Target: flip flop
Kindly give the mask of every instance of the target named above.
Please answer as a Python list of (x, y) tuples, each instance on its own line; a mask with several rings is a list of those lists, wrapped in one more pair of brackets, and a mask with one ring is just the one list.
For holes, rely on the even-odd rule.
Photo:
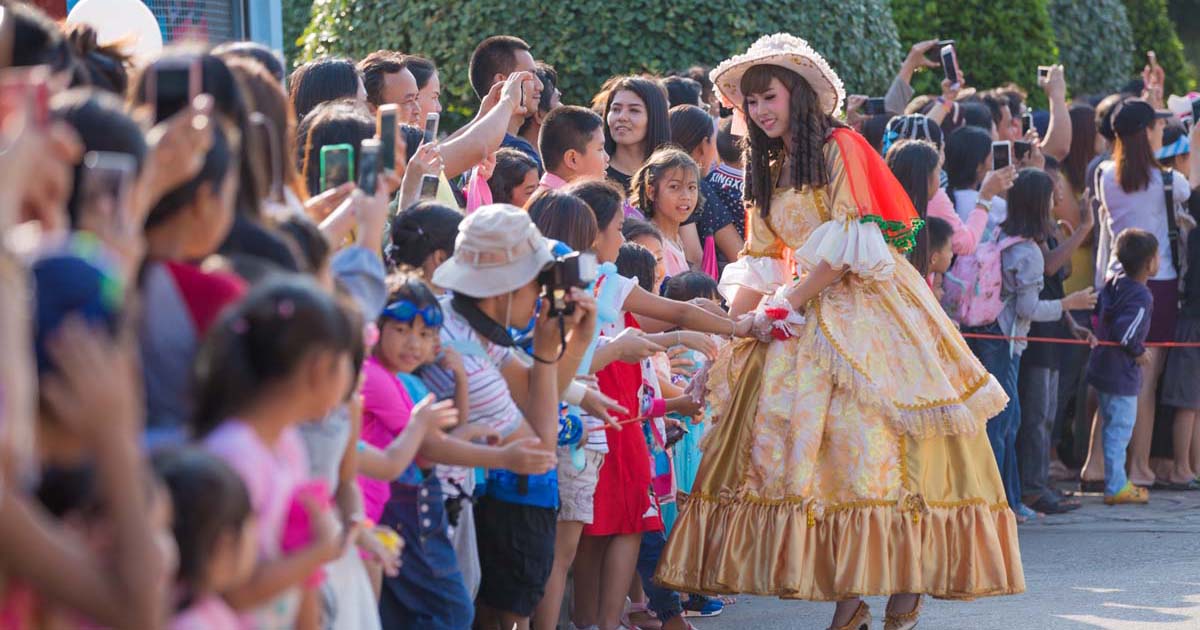
[(1082, 506), (1077, 503), (1069, 503), (1062, 501), (1055, 502), (1043, 497), (1027, 506), (1033, 510), (1048, 515), (1063, 514), (1080, 508)]

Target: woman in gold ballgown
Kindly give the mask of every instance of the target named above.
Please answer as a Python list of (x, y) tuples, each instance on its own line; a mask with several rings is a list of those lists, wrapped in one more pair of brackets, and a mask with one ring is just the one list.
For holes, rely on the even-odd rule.
[(772, 34), (712, 72), (722, 96), (749, 119), (746, 199), (750, 208), (748, 244), (740, 259), (725, 270), (720, 285), (735, 315), (757, 310), (760, 323), (790, 312), (790, 335), (736, 341), (725, 348), (708, 373), (709, 401), (718, 424), (705, 438), (703, 459), (691, 495), (682, 498), (678, 520), (658, 567), (657, 580), (673, 589), (710, 594), (745, 593), (838, 602), (831, 628), (860, 630), (871, 622), (863, 595), (890, 595), (884, 628), (902, 630), (916, 626), (923, 594), (951, 600), (1010, 594), (1025, 590), (1016, 530), (984, 426), (1008, 401), (1000, 386), (977, 361), (921, 276), (904, 257), (921, 225), (905, 193), (865, 140), (833, 119), (844, 98), (840, 80), (803, 39)]

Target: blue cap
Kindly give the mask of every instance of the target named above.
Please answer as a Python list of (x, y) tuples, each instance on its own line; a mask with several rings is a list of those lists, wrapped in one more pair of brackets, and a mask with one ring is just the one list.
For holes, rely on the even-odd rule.
[(42, 256), (32, 264), (35, 298), (35, 351), (39, 373), (51, 370), (54, 365), (47, 350), (47, 342), (67, 317), (75, 315), (91, 325), (103, 328), (116, 335), (124, 294), (122, 282), (106, 259), (106, 255), (94, 239), (77, 235), (71, 239), (63, 249)]

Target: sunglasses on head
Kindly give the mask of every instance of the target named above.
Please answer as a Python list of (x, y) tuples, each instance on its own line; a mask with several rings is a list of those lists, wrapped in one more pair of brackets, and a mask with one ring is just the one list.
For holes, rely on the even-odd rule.
[(383, 315), (393, 320), (403, 323), (410, 323), (419, 315), (427, 327), (440, 327), (443, 322), (443, 314), (439, 306), (435, 304), (419, 307), (409, 300), (399, 300), (388, 305), (383, 311)]

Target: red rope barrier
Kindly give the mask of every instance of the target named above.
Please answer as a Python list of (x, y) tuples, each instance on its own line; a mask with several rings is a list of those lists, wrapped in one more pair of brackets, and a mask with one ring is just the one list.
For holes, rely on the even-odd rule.
[[(1023, 337), (998, 335), (982, 333), (965, 333), (961, 334), (965, 338), (1003, 340), (1073, 345), (1090, 345), (1090, 341), (1071, 338)], [(1200, 347), (1200, 342), (1148, 342), (1143, 345), (1149, 347), (1182, 348), (1195, 348)], [(1120, 342), (1108, 341), (1099, 341), (1097, 345), (1106, 346), (1120, 346)]]
[[(652, 419), (648, 416), (639, 416), (639, 417), (623, 420), (616, 423), (617, 426), (621, 426), (638, 423)], [(590, 432), (597, 432), (612, 427), (612, 425), (607, 423), (601, 426), (595, 427), (588, 430)]]

